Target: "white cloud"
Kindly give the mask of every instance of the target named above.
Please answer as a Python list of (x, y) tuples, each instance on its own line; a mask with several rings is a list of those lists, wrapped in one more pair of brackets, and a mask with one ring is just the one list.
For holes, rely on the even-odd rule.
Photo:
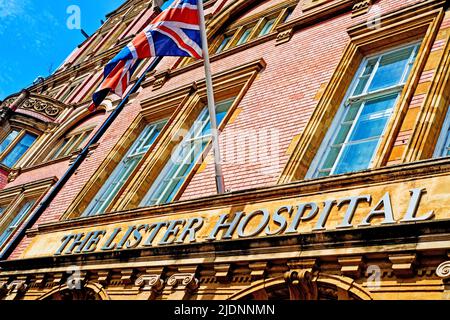
[(28, 4), (28, 0), (0, 0), (0, 19), (9, 18), (14, 18), (24, 13), (25, 9), (25, 8)]

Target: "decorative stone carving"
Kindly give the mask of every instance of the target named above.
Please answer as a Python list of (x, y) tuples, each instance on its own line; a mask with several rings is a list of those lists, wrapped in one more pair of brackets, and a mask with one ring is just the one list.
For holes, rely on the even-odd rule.
[(293, 29), (287, 29), (289, 30), (284, 30), (280, 31), (277, 35), (276, 41), (276, 45), (279, 45), (289, 41), (292, 37), (293, 33)]
[(181, 286), (185, 287), (186, 290), (190, 293), (194, 292), (199, 286), (199, 280), (195, 277), (195, 273), (181, 273), (177, 274), (173, 274), (167, 281), (167, 285), (174, 287)]
[(7, 287), (7, 283), (9, 283), (5, 280), (1, 280), (0, 283), (0, 293), (4, 291), (6, 291)]
[(284, 278), (289, 287), (290, 297), (291, 300), (316, 300), (318, 297), (318, 289), (317, 282), (313, 281), (313, 277), (312, 273), (307, 270), (292, 270), (285, 273)]
[(101, 284), (103, 285), (108, 284), (111, 276), (111, 271), (109, 270), (102, 270), (97, 272), (97, 281)]
[(170, 75), (170, 70), (164, 70), (166, 71), (159, 72), (154, 75), (155, 81), (154, 79), (153, 86), (153, 91), (156, 90), (160, 89), (166, 82), (168, 79)]
[(436, 270), (436, 274), (440, 277), (446, 279), (450, 278), (450, 261), (445, 261), (438, 266)]
[(121, 270), (121, 275), (120, 279), (122, 282), (127, 284), (130, 283), (134, 273), (134, 270), (132, 269), (124, 269), (126, 270)]
[(53, 274), (52, 285), (60, 285), (62, 281), (64, 274), (60, 272)]
[(17, 97), (12, 97), (7, 99), (2, 103), (1, 107), (2, 105), (2, 108), (9, 108)]
[(8, 181), (9, 183), (12, 182), (20, 175), (21, 171), (22, 170), (18, 169), (16, 170), (12, 170), (8, 175)]
[(48, 102), (33, 98), (30, 98), (24, 102), (21, 107), (22, 108), (27, 110), (31, 110), (45, 115), (50, 117), (53, 118), (57, 117), (61, 112), (62, 108)]
[(9, 285), (8, 283), (6, 290), (7, 290), (7, 292), (5, 300), (14, 300), (18, 295), (26, 290), (28, 286), (27, 285), (25, 281), (26, 280), (18, 280), (20, 279), (12, 281)]
[(368, 12), (372, 3), (373, 3), (373, 0), (359, 0), (353, 5), (352, 12), (352, 17), (356, 17), (364, 14)]
[(164, 281), (162, 280), (160, 275), (153, 274), (149, 274), (149, 275), (145, 274), (136, 279), (135, 284), (135, 285), (139, 287), (143, 290), (149, 290), (155, 292), (160, 292), (164, 287)]
[(41, 287), (45, 285), (46, 278), (46, 274), (38, 274), (35, 276), (34, 285), (36, 287)]

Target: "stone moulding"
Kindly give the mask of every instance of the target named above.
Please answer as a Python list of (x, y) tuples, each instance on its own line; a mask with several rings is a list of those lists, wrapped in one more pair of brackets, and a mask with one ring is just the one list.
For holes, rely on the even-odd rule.
[(445, 279), (449, 279), (450, 277), (450, 261), (445, 261), (438, 266), (436, 270), (436, 274), (440, 277)]
[[(34, 112), (44, 116), (52, 120), (56, 119), (62, 112), (62, 111), (70, 106), (64, 104), (54, 99), (34, 93), (30, 93), (28, 97), (19, 103), (16, 110), (24, 110)], [(19, 98), (18, 94), (6, 99), (1, 105), (1, 109), (10, 108), (15, 101)]]

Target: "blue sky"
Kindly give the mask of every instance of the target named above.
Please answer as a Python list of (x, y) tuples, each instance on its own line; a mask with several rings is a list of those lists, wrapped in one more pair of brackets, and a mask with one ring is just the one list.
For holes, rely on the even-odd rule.
[(78, 45), (85, 39), (79, 30), (75, 29), (71, 30), (66, 25), (70, 15), (66, 12), (69, 6), (76, 5), (81, 9), (81, 26), (88, 34), (92, 34), (101, 25), (100, 20), (105, 20), (105, 15), (120, 6), (126, 0), (0, 0), (0, 100), (13, 93), (17, 92), (31, 84), (38, 76), (47, 76), (58, 67), (71, 52)]

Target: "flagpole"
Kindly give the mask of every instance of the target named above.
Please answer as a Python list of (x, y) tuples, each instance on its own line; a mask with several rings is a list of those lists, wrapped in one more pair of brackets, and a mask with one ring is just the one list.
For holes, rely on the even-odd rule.
[(197, 2), (199, 14), (199, 22), (204, 63), (207, 93), (208, 107), (210, 117), (213, 152), (214, 156), (216, 186), (218, 195), (225, 193), (225, 186), (223, 173), (221, 164), (221, 160), (219, 144), (219, 138), (217, 126), (215, 105), (211, 72), (207, 37), (205, 23), (203, 4), (203, 0), (198, 0)]

